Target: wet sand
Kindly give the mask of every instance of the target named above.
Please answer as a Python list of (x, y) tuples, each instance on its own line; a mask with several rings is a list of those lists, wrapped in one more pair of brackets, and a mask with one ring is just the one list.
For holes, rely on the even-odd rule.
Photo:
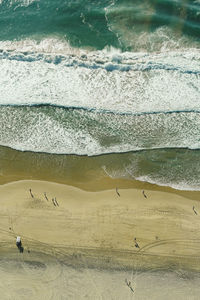
[[(196, 200), (200, 199), (199, 195), (200, 195), (199, 191), (184, 191), (139, 181), (132, 178), (127, 178), (124, 174), (124, 168), (130, 164), (133, 159), (130, 153), (112, 154), (90, 157), (86, 156), (68, 155), (60, 155), (44, 153), (26, 152), (18, 151), (4, 146), (0, 146), (0, 184), (23, 180), (37, 180), (60, 183), (72, 186), (74, 186), (86, 191), (94, 191), (92, 192), (114, 189), (117, 187), (125, 189), (144, 189), (175, 193), (189, 199)], [(107, 169), (112, 170), (111, 174), (108, 174)], [(145, 168), (145, 163), (143, 163), (140, 168)]]
[[(63, 300), (70, 299), (74, 300), (91, 299), (105, 300), (112, 299), (120, 300), (125, 299), (149, 300), (150, 299), (155, 300), (159, 299), (166, 300), (171, 299), (184, 300), (188, 299), (199, 300), (199, 290), (200, 278), (198, 274), (188, 273), (180, 270), (176, 272), (160, 271), (155, 272), (151, 271), (123, 270), (100, 270), (93, 268), (88, 268), (86, 265), (81, 268), (77, 268), (71, 267), (55, 259), (36, 253), (30, 253), (28, 258), (25, 254), (16, 256), (13, 254), (11, 258), (0, 260), (0, 272), (1, 280), (0, 284), (1, 298), (5, 300), (10, 299), (16, 299), (33, 300), (37, 299), (54, 300)], [(131, 282), (132, 292), (125, 281)]]
[[(0, 272), (1, 280), (0, 284), (1, 298), (5, 300), (10, 299), (28, 299), (33, 300), (37, 299), (54, 300), (62, 300), (71, 299), (75, 300), (90, 299), (99, 299), (103, 300), (112, 299), (120, 300), (125, 299), (149, 300), (150, 299), (155, 300), (159, 299), (166, 300), (171, 299), (184, 300), (188, 299), (199, 300), (199, 289), (200, 279), (199, 274), (188, 273), (180, 270), (176, 272), (162, 271), (153, 272), (155, 271), (119, 270), (111, 270), (113, 271), (91, 268), (86, 266), (77, 268), (71, 267), (57, 260), (41, 254), (42, 253), (30, 253), (29, 256), (25, 255), (17, 255), (12, 253), (12, 257), (0, 261)], [(132, 292), (125, 282), (131, 282)]]

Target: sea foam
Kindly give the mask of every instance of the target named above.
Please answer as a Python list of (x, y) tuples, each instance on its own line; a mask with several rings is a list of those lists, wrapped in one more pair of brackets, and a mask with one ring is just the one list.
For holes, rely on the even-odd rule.
[(200, 110), (199, 95), (199, 78), (200, 70), (199, 63), (200, 55), (198, 49), (193, 49), (181, 51), (171, 51), (155, 53), (135, 52), (123, 52), (114, 48), (107, 48), (101, 51), (91, 51), (72, 48), (68, 43), (51, 39), (46, 39), (39, 42), (32, 40), (0, 42), (0, 64), (1, 68), (0, 85), (0, 103), (1, 125), (0, 144), (21, 150), (56, 153), (71, 153), (93, 155), (115, 152), (124, 152), (145, 149), (173, 147), (199, 148), (199, 114)]
[(45, 40), (39, 43), (34, 41), (12, 42), (0, 42), (0, 64), (1, 68), (0, 87), (0, 105), (35, 105), (43, 104), (91, 109), (121, 113), (144, 113), (178, 111), (200, 111), (200, 106), (198, 102), (199, 94), (199, 80), (200, 70), (199, 63), (200, 55), (198, 50), (192, 49), (188, 51), (174, 51), (158, 53), (141, 53), (128, 52), (122, 53), (115, 51), (88, 51), (71, 48), (67, 43), (61, 43), (55, 46), (53, 41)]

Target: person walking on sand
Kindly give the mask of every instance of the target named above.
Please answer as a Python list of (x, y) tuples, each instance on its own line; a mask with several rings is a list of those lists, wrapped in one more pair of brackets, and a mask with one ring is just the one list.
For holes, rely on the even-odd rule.
[(54, 198), (52, 198), (52, 202), (54, 206), (57, 206), (55, 202)]
[(144, 197), (147, 198), (146, 193), (145, 195), (144, 189), (142, 192)]
[(130, 281), (127, 281), (127, 277), (125, 280), (126, 285), (129, 287), (132, 292), (134, 292), (134, 289), (133, 289)]
[(120, 193), (118, 192), (118, 188), (116, 186), (116, 192), (119, 197), (120, 197)]
[(57, 201), (55, 196), (54, 201), (57, 206), (59, 206), (58, 202)]
[(135, 246), (136, 248), (140, 248), (139, 244), (137, 243), (136, 238), (134, 238)]
[(196, 211), (194, 206), (193, 205), (193, 210), (196, 215), (197, 215), (197, 211)]
[(32, 191), (33, 190), (29, 189), (30, 194), (33, 199), (34, 197), (32, 193)]
[(47, 192), (44, 192), (44, 196), (47, 201), (49, 201), (47, 196), (46, 193)]

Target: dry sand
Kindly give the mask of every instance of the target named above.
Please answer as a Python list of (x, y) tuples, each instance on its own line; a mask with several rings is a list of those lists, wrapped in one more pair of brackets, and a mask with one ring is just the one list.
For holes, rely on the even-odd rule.
[[(81, 251), (98, 252), (103, 252), (103, 257), (107, 251), (109, 256), (112, 251), (120, 259), (120, 263), (134, 266), (135, 256), (138, 262), (141, 258), (140, 266), (149, 268), (147, 263), (143, 263), (145, 258), (151, 255), (151, 266), (153, 261), (160, 266), (166, 260), (176, 260), (186, 266), (189, 262), (189, 268), (199, 269), (200, 231), (200, 201), (187, 199), (174, 193), (145, 190), (146, 199), (140, 189), (119, 189), (119, 197), (115, 189), (98, 192), (87, 192), (74, 187), (53, 183), (38, 181), (20, 181), (0, 186), (0, 239), (6, 242), (15, 243), (14, 236), (18, 235), (22, 237), (25, 248), (34, 247), (34, 243), (44, 248), (65, 248), (64, 252), (68, 253), (73, 249), (81, 249)], [(56, 198), (59, 207), (53, 204), (52, 198)], [(135, 241), (135, 237), (140, 248), (135, 247)], [(31, 188), (34, 198), (31, 197), (29, 190)], [(119, 253), (126, 253), (125, 257)], [(45, 192), (48, 200), (44, 197)], [(195, 264), (191, 264), (193, 260)]]
[[(191, 289), (188, 291), (188, 284), (182, 278), (189, 276), (189, 271), (200, 271), (200, 204), (198, 200), (190, 199), (170, 191), (145, 190), (146, 199), (140, 189), (118, 189), (120, 197), (115, 189), (97, 192), (89, 192), (70, 186), (42, 181), (32, 181), (28, 180), (10, 183), (0, 186), (0, 237), (1, 241), (0, 252), (1, 263), (0, 276), (4, 278), (9, 277), (10, 286), (15, 275), (12, 270), (11, 274), (5, 272), (6, 267), (17, 263), (16, 270), (25, 270), (27, 275), (27, 286), (31, 285), (32, 289), (23, 290), (24, 279), (19, 279), (19, 285), (18, 292), (12, 290), (14, 296), (5, 293), (1, 290), (5, 299), (58, 299), (128, 299), (162, 299), (190, 299), (198, 299), (200, 279), (195, 276), (199, 283), (190, 280)], [(167, 282), (174, 286), (174, 296), (171, 298), (167, 292), (163, 295), (166, 285), (160, 278), (166, 278)], [(15, 239), (17, 235), (21, 236), (24, 249), (24, 253), (20, 254), (15, 244)], [(131, 292), (124, 282), (126, 276), (133, 281), (135, 293)], [(60, 290), (60, 297), (55, 291), (55, 281), (57, 277), (61, 278), (57, 286), (61, 285)], [(48, 283), (49, 294), (40, 287), (42, 281)], [(63, 295), (62, 290), (67, 284), (69, 294)], [(52, 198), (56, 199), (59, 206), (53, 204)], [(15, 271), (24, 278), (24, 272)], [(161, 270), (165, 271), (162, 276), (158, 275)], [(32, 189), (33, 199), (28, 189)], [(179, 279), (172, 278), (177, 273)], [(155, 293), (155, 283), (159, 288)], [(34, 287), (30, 284), (31, 280), (35, 283)], [(65, 276), (58, 277), (56, 272)], [(36, 284), (34, 280), (30, 276), (36, 277)], [(183, 280), (178, 289), (179, 281)], [(136, 281), (137, 283), (137, 298), (136, 295)], [(172, 270), (174, 275), (169, 275)], [(48, 199), (44, 196), (45, 191)], [(69, 281), (74, 283), (68, 285)], [(76, 278), (74, 282), (71, 278)], [(148, 298), (150, 293), (152, 298)], [(151, 273), (155, 271), (159, 273)]]

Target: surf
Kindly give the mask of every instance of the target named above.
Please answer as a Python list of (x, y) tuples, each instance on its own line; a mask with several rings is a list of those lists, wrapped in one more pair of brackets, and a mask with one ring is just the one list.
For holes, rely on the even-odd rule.
[[(171, 150), (181, 154), (183, 149), (193, 149), (188, 152), (191, 161), (200, 148), (199, 123), (200, 106), (199, 101), (200, 53), (199, 32), (199, 6), (197, 1), (182, 2), (166, 1), (144, 1), (111, 1), (107, 0), (96, 3), (89, 1), (80, 1), (2, 0), (0, 6), (1, 29), (0, 36), (0, 66), (1, 70), (0, 83), (0, 145), (23, 151), (30, 151), (35, 154), (40, 153), (50, 153), (57, 157), (62, 155), (97, 156), (108, 155), (113, 158), (114, 153), (121, 153), (123, 162), (130, 152), (130, 160), (125, 169), (111, 171), (107, 164), (104, 171), (111, 176), (125, 176), (157, 183), (178, 186), (199, 188), (190, 171), (191, 181), (187, 174), (189, 167), (186, 154), (178, 156), (176, 170), (171, 164)], [(164, 150), (164, 160), (171, 168), (164, 167), (162, 154)], [(193, 163), (192, 168), (198, 179), (198, 171)], [(144, 166), (153, 166), (147, 172), (143, 172)], [(183, 177), (179, 176), (180, 164)]]
[(120, 115), (108, 113), (99, 113), (92, 111), (87, 111), (80, 109), (70, 109), (46, 106), (37, 107), (31, 106), (8, 107), (0, 106), (0, 125), (2, 129), (0, 136), (0, 144), (6, 146), (23, 151), (41, 152), (59, 154), (72, 154), (93, 156), (111, 153), (118, 153), (148, 149), (175, 148), (182, 148), (199, 149), (200, 145), (199, 141), (200, 139), (198, 130), (199, 126), (199, 113), (188, 112), (163, 114), (124, 115)]
[(89, 51), (73, 48), (67, 43), (50, 39), (38, 43), (34, 40), (19, 42), (0, 42), (0, 64), (1, 68), (0, 87), (0, 105), (49, 105), (61, 107), (69, 107), (128, 114), (175, 111), (200, 111), (198, 100), (199, 94), (198, 84), (200, 71), (199, 64), (200, 55), (198, 49), (186, 49), (182, 51), (165, 51), (157, 53), (133, 52), (122, 52), (118, 49), (111, 48), (98, 51)]

